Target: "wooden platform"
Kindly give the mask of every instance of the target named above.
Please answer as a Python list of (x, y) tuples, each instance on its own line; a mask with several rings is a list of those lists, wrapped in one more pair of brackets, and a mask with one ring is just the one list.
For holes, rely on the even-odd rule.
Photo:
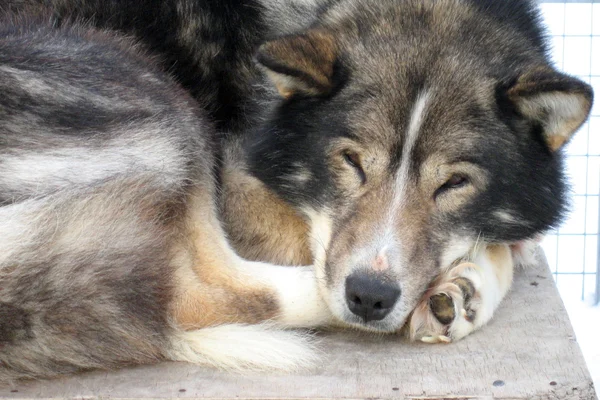
[(266, 399), (321, 398), (472, 399), (534, 399), (538, 400), (575, 399), (596, 400), (593, 385), (564, 308), (545, 263), (517, 274), (514, 289), (502, 306), (493, 322), (483, 329), (462, 341), (448, 345), (408, 344), (395, 337), (378, 337), (353, 333), (322, 333), (323, 361), (321, 366), (305, 374), (269, 376), (259, 375), (240, 376), (221, 373), (181, 363), (169, 363), (123, 370), (111, 373), (97, 372), (53, 381), (22, 384), (10, 389), (0, 389), (0, 397), (7, 398), (248, 398)]

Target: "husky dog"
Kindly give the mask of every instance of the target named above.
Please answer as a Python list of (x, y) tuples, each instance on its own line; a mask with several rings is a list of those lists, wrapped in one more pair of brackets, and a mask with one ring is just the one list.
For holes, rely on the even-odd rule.
[(465, 0), (213, 1), (8, 0), (0, 30), (0, 380), (52, 376), (92, 368), (104, 368), (169, 359), (205, 363), (224, 368), (294, 369), (311, 364), (310, 339), (285, 328), (335, 324), (380, 332), (405, 330), (411, 338), (431, 342), (458, 340), (487, 322), (511, 285), (513, 267), (531, 240), (559, 222), (567, 204), (561, 149), (587, 117), (593, 100), (589, 85), (556, 71), (550, 63), (534, 3), (523, 0)]

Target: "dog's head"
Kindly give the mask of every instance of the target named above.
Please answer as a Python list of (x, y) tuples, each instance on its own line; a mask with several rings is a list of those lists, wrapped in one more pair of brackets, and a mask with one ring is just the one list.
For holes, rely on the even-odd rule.
[(566, 203), (561, 148), (587, 117), (593, 99), (589, 85), (556, 71), (548, 60), (535, 9), (527, 2), (514, 0), (498, 1), (430, 0), (376, 1), (349, 0), (340, 2), (321, 17), (320, 22), (307, 31), (265, 43), (256, 57), (282, 97), (251, 146), (251, 169), (266, 184), (310, 218), (314, 254), (324, 296), (335, 315), (347, 323), (369, 329), (389, 331), (400, 327), (438, 271), (466, 254), (478, 240), (508, 243), (530, 238), (558, 223)]

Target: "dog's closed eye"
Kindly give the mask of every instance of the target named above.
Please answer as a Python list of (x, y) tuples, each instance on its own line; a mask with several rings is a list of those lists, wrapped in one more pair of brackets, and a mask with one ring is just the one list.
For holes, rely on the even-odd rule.
[(434, 192), (434, 199), (440, 195), (450, 190), (458, 189), (466, 186), (470, 183), (469, 179), (466, 175), (460, 174), (452, 174), (449, 179)]
[(348, 165), (352, 167), (356, 171), (358, 175), (361, 180), (361, 184), (365, 184), (366, 180), (366, 175), (362, 166), (359, 154), (349, 151), (345, 151), (343, 154), (344, 159)]

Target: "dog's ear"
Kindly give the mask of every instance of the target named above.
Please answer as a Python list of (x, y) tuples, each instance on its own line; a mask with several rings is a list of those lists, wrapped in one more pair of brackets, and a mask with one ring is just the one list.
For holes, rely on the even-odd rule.
[(298, 93), (310, 96), (324, 96), (329, 94), (334, 86), (334, 68), (337, 57), (337, 46), (332, 34), (322, 29), (312, 29), (303, 33), (284, 37), (264, 43), (259, 49), (256, 58), (257, 62), (264, 67), (269, 77), (274, 83), (280, 94), (286, 98)]
[(577, 79), (547, 68), (541, 68), (522, 75), (508, 91), (508, 97), (516, 107), (520, 114), (531, 121), (540, 125), (545, 140), (552, 151), (556, 151), (564, 145), (585, 121), (591, 109), (593, 98), (592, 88), (587, 84)]

